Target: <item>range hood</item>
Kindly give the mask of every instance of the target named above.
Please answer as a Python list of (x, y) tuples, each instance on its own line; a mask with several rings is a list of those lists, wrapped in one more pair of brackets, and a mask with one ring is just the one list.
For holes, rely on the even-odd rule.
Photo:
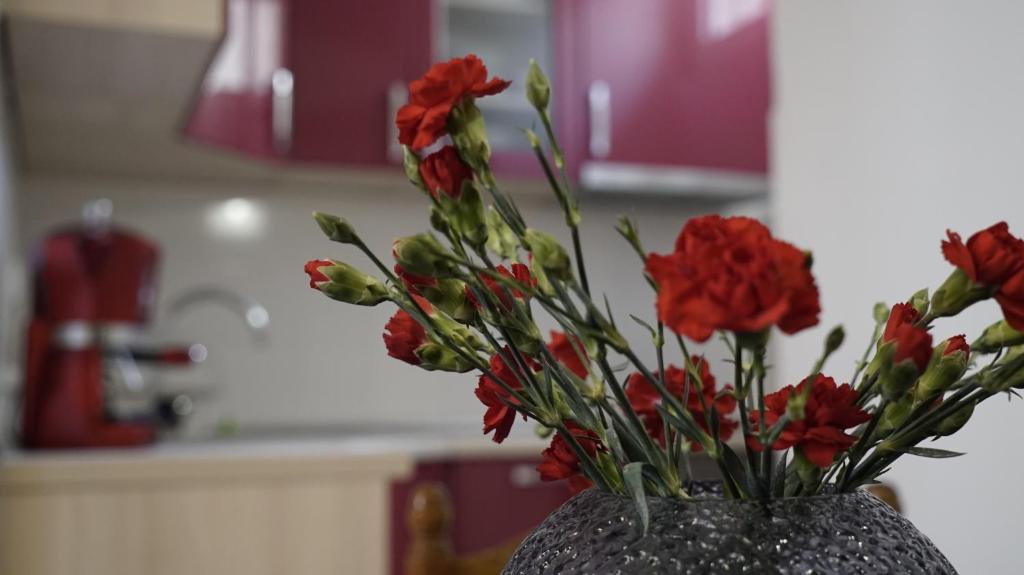
[(8, 86), (12, 86), (13, 114), (16, 124), (19, 162), (25, 171), (104, 173), (122, 175), (203, 178), (262, 178), (268, 176), (274, 168), (184, 141), (182, 128), (191, 111), (195, 95), (222, 36), (223, 3), (210, 0), (132, 0), (124, 3), (104, 0), (20, 0), (4, 8), (9, 53)]

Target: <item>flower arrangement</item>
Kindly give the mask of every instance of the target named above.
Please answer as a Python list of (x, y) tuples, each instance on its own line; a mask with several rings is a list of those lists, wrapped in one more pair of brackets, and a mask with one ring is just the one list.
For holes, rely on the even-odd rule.
[[(742, 499), (812, 496), (826, 490), (845, 492), (874, 481), (901, 456), (950, 457), (958, 453), (920, 446), (924, 440), (953, 434), (969, 420), (977, 403), (1024, 386), (1024, 244), (1002, 222), (971, 236), (966, 242), (950, 231), (941, 251), (955, 269), (932, 295), (925, 289), (890, 307), (876, 304), (874, 333), (850, 380), (841, 383), (823, 372), (828, 359), (844, 341), (841, 326), (830, 331), (805, 380), (768, 392), (766, 349), (775, 330), (790, 335), (819, 323), (820, 305), (809, 253), (776, 238), (756, 219), (711, 215), (687, 220), (671, 254), (648, 253), (633, 222), (622, 217), (616, 229), (639, 257), (656, 302), (652, 321), (632, 317), (650, 333), (656, 364), (645, 363), (619, 330), (610, 303), (596, 296), (588, 282), (579, 230), (580, 206), (549, 118), (550, 85), (542, 71), (531, 62), (525, 94), (537, 112), (546, 142), (530, 129), (525, 132), (561, 209), (572, 240), (571, 254), (550, 234), (530, 227), (492, 173), (484, 119), (474, 100), (506, 90), (511, 83), (489, 75), (481, 60), (471, 55), (435, 65), (409, 88), (410, 100), (396, 115), (408, 178), (427, 198), (432, 231), (398, 239), (392, 247), (393, 263), (385, 263), (366, 246), (349, 221), (317, 212), (315, 219), (329, 239), (361, 249), (377, 267), (378, 278), (337, 260), (313, 260), (306, 264), (311, 286), (334, 300), (371, 307), (388, 301), (399, 308), (383, 329), (388, 354), (421, 369), (479, 373), (475, 393), (484, 407), (483, 431), (500, 444), (520, 418), (534, 421), (552, 439), (537, 470), (544, 481), (567, 480), (575, 490), (591, 487), (634, 496), (644, 516), (645, 496), (690, 499), (690, 454), (702, 451), (718, 465), (727, 497)], [(1001, 306), (1005, 319), (987, 328), (971, 345), (963, 334), (934, 340), (934, 323), (991, 298)], [(730, 384), (721, 384), (707, 361), (688, 347), (720, 336), (731, 352)], [(544, 312), (561, 328), (545, 338), (535, 317)]]

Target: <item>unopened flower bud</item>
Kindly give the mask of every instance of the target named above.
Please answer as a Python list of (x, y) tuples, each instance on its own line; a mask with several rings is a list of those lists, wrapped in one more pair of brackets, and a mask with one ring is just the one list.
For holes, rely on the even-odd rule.
[(487, 168), (491, 153), (490, 146), (487, 138), (485, 122), (482, 114), (479, 109), (471, 99), (467, 99), (450, 111), (448, 119), (448, 127), (450, 135), (461, 157), (474, 171), (481, 172)]
[(914, 293), (909, 300), (910, 305), (915, 309), (919, 316), (923, 316), (927, 313), (930, 303), (928, 289), (924, 288)]
[(418, 234), (397, 240), (393, 246), (393, 254), (398, 264), (407, 272), (421, 276), (426, 276), (436, 278), (451, 277), (454, 272), (454, 268), (447, 258), (446, 250), (438, 240), (429, 234)]
[(883, 368), (880, 378), (881, 389), (883, 396), (891, 401), (895, 401), (903, 397), (909, 389), (913, 386), (919, 375), (919, 371), (917, 365), (912, 361), (907, 360), (896, 363), (891, 363)]
[(873, 308), (873, 318), (877, 324), (884, 324), (888, 319), (890, 312), (890, 307), (884, 302), (877, 302)]
[(532, 229), (527, 229), (524, 238), (526, 246), (533, 255), (535, 262), (542, 266), (549, 276), (559, 279), (568, 279), (571, 275), (571, 264), (568, 254), (561, 245), (552, 235)]
[(488, 229), (484, 205), (479, 190), (472, 180), (463, 181), (460, 197), (456, 200), (444, 199), (442, 203), (449, 215), (450, 219), (463, 238), (472, 246), (481, 246), (485, 244), (488, 238)]
[(321, 229), (330, 240), (346, 244), (356, 244), (359, 240), (354, 228), (345, 219), (332, 215), (314, 211), (313, 216), (316, 222)]
[(305, 270), (310, 278), (310, 287), (318, 290), (333, 299), (356, 305), (374, 306), (389, 299), (386, 286), (374, 278), (347, 264), (331, 260), (313, 260), (305, 264)]
[(551, 91), (550, 83), (547, 77), (535, 60), (531, 59), (529, 65), (526, 83), (526, 90), (527, 98), (533, 107), (540, 111), (546, 111), (549, 104)]
[(415, 354), (420, 360), (420, 367), (427, 370), (433, 370), (463, 373), (472, 370), (474, 366), (460, 356), (457, 352), (445, 345), (431, 341), (420, 346), (415, 350)]
[(845, 339), (845, 331), (841, 325), (836, 325), (829, 333), (826, 339), (824, 352), (826, 357), (830, 355), (840, 348)]
[(991, 353), (1003, 348), (1017, 345), (1024, 344), (1024, 334), (1010, 326), (1005, 320), (1000, 320), (986, 328), (979, 339), (972, 344), (972, 349), (980, 353)]
[(920, 378), (914, 388), (913, 395), (916, 401), (921, 402), (930, 401), (939, 396), (948, 389), (963, 376), (967, 369), (970, 351), (963, 336), (956, 336), (943, 342), (935, 348), (934, 354), (925, 372)]
[(517, 255), (518, 243), (516, 235), (506, 223), (498, 212), (493, 206), (489, 206), (485, 216), (488, 232), (487, 248), (494, 253), (499, 255), (506, 259), (515, 260)]
[(880, 437), (885, 437), (898, 428), (906, 421), (912, 410), (913, 406), (913, 399), (907, 396), (897, 401), (891, 402), (887, 404), (879, 420), (877, 431)]
[(425, 183), (420, 173), (420, 167), (421, 161), (418, 155), (407, 146), (402, 146), (403, 152), (403, 165), (406, 176), (411, 183), (423, 191), (428, 191)]
[(968, 403), (956, 411), (939, 422), (934, 431), (936, 436), (948, 436), (953, 434), (960, 430), (969, 420), (973, 414), (975, 405), (974, 403)]
[(433, 305), (441, 310), (450, 317), (458, 321), (467, 322), (476, 317), (476, 308), (466, 295), (466, 288), (465, 283), (457, 279), (442, 279), (429, 286), (422, 287), (420, 290), (423, 296)]
[(805, 393), (792, 393), (789, 398), (786, 405), (786, 413), (791, 421), (802, 421), (805, 417), (806, 404), (808, 399)]

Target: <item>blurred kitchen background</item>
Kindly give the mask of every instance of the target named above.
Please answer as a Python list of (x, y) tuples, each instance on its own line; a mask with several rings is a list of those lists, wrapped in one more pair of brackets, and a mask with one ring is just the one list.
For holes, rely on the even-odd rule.
[[(552, 76), (555, 119), (573, 178), (583, 190), (583, 232), (593, 284), (608, 295), (619, 318), (654, 314), (639, 262), (612, 228), (619, 213), (635, 216), (648, 249), (666, 252), (687, 217), (712, 211), (761, 217), (783, 238), (813, 251), (824, 311), (821, 326), (775, 345), (773, 379), (779, 386), (803, 378), (827, 328), (844, 323), (848, 343), (827, 370), (846, 381), (870, 333), (870, 307), (940, 283), (949, 271), (938, 250), (947, 227), (966, 234), (1004, 218), (1018, 235), (1024, 228), (1024, 76), (1018, 73), (1024, 5), (1013, 0), (820, 2), (811, 0), (196, 0), (5, 0), (0, 5), (3, 105), (0, 180), (0, 573), (404, 573), (403, 558), (415, 531), (404, 523), (413, 490), (431, 480), (447, 485), (455, 518), (451, 537), (459, 554), (493, 548), (521, 535), (568, 495), (563, 485), (538, 484), (533, 467), (544, 444), (523, 424), (507, 445), (493, 446), (479, 433), (481, 412), (472, 377), (424, 372), (388, 358), (378, 334), (393, 310), (334, 305), (308, 288), (301, 264), (317, 256), (367, 262), (323, 237), (309, 216), (313, 210), (345, 215), (380, 253), (397, 237), (426, 229), (426, 205), (402, 174), (392, 117), (405, 98), (405, 85), (438, 60), (475, 51), (512, 89), (482, 102), (495, 151), (496, 173), (535, 227), (558, 232), (562, 219), (520, 131), (535, 124), (522, 91), (527, 62), (535, 57)], [(106, 354), (103, 382), (82, 382), (80, 373), (57, 374), (63, 385), (98, 385), (114, 430), (71, 429), (97, 448), (24, 451), (25, 358), (32, 319), (54, 314), (37, 301), (76, 299), (68, 282), (42, 280), (54, 232), (102, 233), (130, 229), (160, 251), (129, 263), (126, 272), (150, 294), (113, 319), (121, 337)], [(1015, 574), (1024, 567), (1015, 526), (1024, 504), (1014, 493), (1024, 473), (1022, 406), (994, 400), (981, 408), (963, 432), (939, 445), (969, 455), (948, 461), (906, 458), (888, 475), (908, 515), (964, 573)], [(997, 316), (986, 307), (949, 330), (976, 332)], [(93, 341), (63, 323), (47, 326), (86, 347)], [(714, 342), (705, 351), (718, 366), (724, 351)], [(86, 397), (61, 409), (95, 409)], [(42, 437), (36, 443), (60, 447), (61, 438)], [(626, 335), (642, 342), (644, 331), (626, 327)]]

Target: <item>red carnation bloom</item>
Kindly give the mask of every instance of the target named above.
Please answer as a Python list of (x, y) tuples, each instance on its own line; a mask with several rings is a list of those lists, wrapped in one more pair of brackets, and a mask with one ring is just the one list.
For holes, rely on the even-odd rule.
[(1000, 222), (990, 227), (973, 234), (965, 245), (957, 233), (947, 230), (948, 241), (942, 241), (942, 250), (947, 261), (959, 268), (974, 282), (989, 285), (998, 285), (1007, 281), (1024, 263), (1024, 241), (1010, 234), (1006, 222)]
[(646, 271), (659, 285), (657, 308), (659, 318), (675, 331), (697, 341), (706, 341), (716, 329), (755, 334), (775, 324), (785, 333), (793, 333), (817, 324), (820, 308), (817, 288), (810, 272), (806, 254), (789, 244), (775, 239), (759, 221), (743, 217), (723, 218), (715, 214), (689, 220), (677, 239), (674, 253), (666, 255), (650, 254), (646, 263)]
[[(484, 424), (483, 433), (487, 434), (494, 431), (493, 441), (500, 444), (509, 434), (515, 419), (516, 412), (513, 406), (518, 405), (518, 401), (498, 382), (493, 380), (487, 375), (481, 375), (475, 393), (477, 397), (487, 408), (483, 420)], [(513, 370), (502, 358), (502, 354), (494, 354), (490, 360), (490, 370), (509, 388), (516, 390), (524, 389), (519, 379), (519, 370)], [(539, 371), (541, 366), (528, 357), (523, 357), (527, 365), (532, 371)], [(503, 350), (503, 354), (508, 355), (512, 353), (507, 345)]]
[(961, 334), (948, 338), (946, 342), (946, 346), (942, 356), (947, 356), (959, 351), (962, 351), (965, 355), (965, 360), (969, 361), (970, 355), (970, 347), (966, 340), (965, 335)]
[[(684, 402), (687, 409), (702, 428), (709, 432), (709, 427), (706, 420), (704, 406), (714, 406), (719, 416), (719, 428), (722, 439), (728, 440), (739, 424), (725, 416), (732, 413), (737, 407), (736, 400), (731, 393), (725, 393), (733, 388), (727, 385), (720, 392), (716, 386), (716, 381), (704, 357), (693, 356), (692, 361), (698, 366), (704, 387), (700, 389), (698, 382), (691, 379), (689, 383), (689, 395), (684, 399), (683, 395), (687, 384), (688, 375), (686, 371), (671, 364), (666, 369), (666, 387), (670, 394)], [(661, 445), (665, 445), (664, 427), (661, 416), (656, 407), (662, 403), (662, 397), (652, 383), (639, 373), (633, 373), (627, 381), (626, 395), (632, 408), (637, 412), (646, 427), (648, 434)], [(700, 446), (694, 443), (694, 449), (699, 450)]]
[[(527, 296), (521, 290), (507, 286), (487, 275), (481, 275), (481, 279), (488, 288), (498, 299), (506, 310), (510, 310), (513, 306), (513, 302), (510, 296), (521, 300)], [(520, 263), (512, 263), (510, 272), (505, 265), (497, 265), (496, 272), (500, 275), (515, 280), (521, 284), (533, 287), (537, 286), (537, 281), (531, 274), (528, 266)], [(467, 284), (465, 290), (466, 298), (478, 309), (482, 306)]]
[[(427, 336), (425, 330), (413, 317), (403, 310), (399, 309), (389, 320), (385, 326), (383, 337), (389, 356), (413, 365), (420, 365), (421, 361), (415, 352), (420, 346), (427, 342)], [(428, 314), (432, 312), (432, 307), (426, 300), (414, 295), (421, 308)]]
[(454, 146), (449, 145), (444, 147), (439, 151), (428, 156), (420, 163), (419, 172), (429, 193), (436, 197), (437, 191), (441, 190), (450, 197), (458, 198), (461, 194), (464, 181), (472, 179), (473, 173), (470, 167), (463, 162)]
[[(808, 461), (822, 468), (830, 466), (838, 453), (846, 450), (855, 443), (856, 437), (844, 432), (849, 428), (854, 427), (871, 419), (871, 415), (856, 406), (857, 392), (848, 384), (837, 386), (832, 378), (818, 374), (813, 382), (811, 392), (805, 407), (805, 416), (803, 420), (788, 423), (777, 440), (771, 447), (777, 451), (795, 446)], [(798, 387), (787, 386), (765, 397), (765, 414), (755, 411), (749, 415), (755, 430), (759, 430), (762, 422), (770, 429), (785, 413), (790, 396), (801, 394), (808, 382), (806, 378)], [(757, 440), (756, 436), (752, 435), (746, 439), (748, 446), (756, 451), (762, 451), (763, 447)]]
[(898, 303), (893, 306), (882, 339), (883, 343), (894, 342), (893, 363), (899, 363), (908, 359), (912, 360), (917, 367), (919, 373), (923, 373), (932, 355), (932, 336), (923, 328), (914, 325), (919, 318), (918, 312), (908, 303)]
[[(542, 461), (537, 467), (542, 481), (555, 481), (568, 479), (570, 488), (573, 493), (577, 493), (592, 486), (592, 482), (582, 474), (580, 464), (575, 452), (561, 434), (556, 434), (552, 439), (550, 446), (542, 452)], [(597, 452), (605, 449), (596, 433), (581, 427), (571, 420), (565, 420), (565, 425), (582, 449), (591, 457), (595, 457)]]
[(450, 61), (433, 65), (423, 77), (410, 83), (409, 90), (409, 103), (399, 109), (396, 119), (401, 143), (416, 150), (429, 146), (446, 133), (447, 120), (451, 109), (466, 98), (482, 97), (499, 93), (506, 89), (511, 83), (497, 77), (487, 80), (487, 68), (476, 55), (470, 54), (463, 58), (455, 58)]
[(581, 378), (586, 378), (589, 371), (587, 365), (584, 360), (587, 356), (586, 351), (581, 341), (577, 337), (573, 336), (571, 340), (567, 335), (562, 332), (552, 330), (550, 333), (551, 341), (547, 344), (548, 349), (554, 357), (568, 369)]
[(1010, 326), (1020, 331), (1024, 331), (1024, 269), (1021, 269), (1000, 286), (999, 290), (995, 295), (995, 299), (1001, 308), (1005, 319)]
[(330, 267), (335, 264), (329, 260), (322, 260), (318, 259), (309, 261), (304, 266), (304, 270), (309, 276), (310, 280), (309, 284), (311, 288), (319, 290), (318, 283), (325, 282), (329, 282), (330, 280), (324, 273), (320, 271), (320, 267)]
[(883, 333), (883, 342), (889, 341), (895, 338), (897, 329), (904, 325), (914, 325), (918, 320), (920, 316), (916, 309), (909, 303), (897, 303), (892, 308)]

